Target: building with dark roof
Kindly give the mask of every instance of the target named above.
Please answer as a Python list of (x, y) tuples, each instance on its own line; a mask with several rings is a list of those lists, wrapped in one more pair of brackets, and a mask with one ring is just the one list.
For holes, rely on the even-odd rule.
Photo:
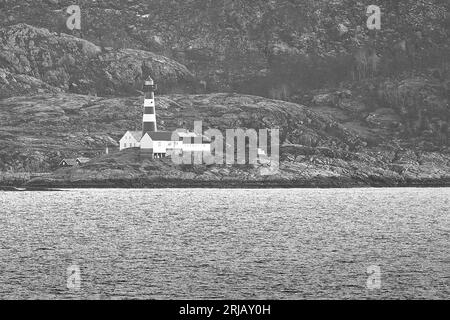
[(92, 159), (84, 157), (80, 157), (74, 159), (66, 158), (60, 161), (59, 166), (62, 167), (71, 167), (80, 166), (90, 161)]
[(76, 159), (70, 159), (66, 158), (62, 160), (61, 161), (59, 164), (60, 167), (73, 167), (78, 165), (78, 164)]

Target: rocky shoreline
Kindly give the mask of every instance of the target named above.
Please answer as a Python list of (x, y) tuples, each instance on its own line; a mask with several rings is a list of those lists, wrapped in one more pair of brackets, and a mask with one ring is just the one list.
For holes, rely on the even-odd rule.
[(16, 192), (35, 191), (61, 191), (61, 190), (53, 188), (41, 187), (37, 187), (17, 186), (0, 186), (0, 193), (1, 191), (10, 192)]
[(9, 186), (0, 186), (0, 191), (56, 191), (62, 189), (81, 189), (104, 188), (123, 188), (138, 189), (153, 188), (157, 189), (162, 188), (223, 188), (228, 189), (241, 188), (245, 189), (286, 188), (353, 188), (388, 187), (392, 188), (405, 187), (450, 187), (450, 177), (439, 179), (408, 179), (404, 180), (382, 179), (372, 179), (358, 180), (347, 178), (317, 178), (309, 180), (294, 180), (290, 181), (282, 180), (250, 181), (246, 181), (235, 179), (229, 179), (225, 181), (209, 181), (177, 179), (161, 179), (156, 181), (152, 179), (139, 179), (127, 180), (123, 179), (113, 180), (81, 181), (33, 181), (23, 185)]
[(139, 149), (136, 148), (98, 157), (81, 166), (69, 168), (62, 168), (46, 174), (21, 174), (22, 179), (17, 179), (17, 176), (3, 176), (0, 186), (9, 186), (1, 189), (12, 191), (11, 188), (24, 188), (28, 190), (86, 188), (350, 188), (373, 187), (450, 187), (450, 177), (449, 156), (445, 153), (398, 153), (390, 158), (388, 153), (376, 149), (372, 152), (356, 153), (349, 152), (339, 153), (315, 148), (313, 154), (302, 146), (283, 146), (279, 166), (275, 172), (263, 165), (176, 165), (169, 158), (157, 159), (141, 159)]

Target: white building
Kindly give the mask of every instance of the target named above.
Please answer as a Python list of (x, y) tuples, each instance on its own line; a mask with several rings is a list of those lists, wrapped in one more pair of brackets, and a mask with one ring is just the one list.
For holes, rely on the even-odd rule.
[(182, 152), (211, 152), (211, 143), (210, 139), (196, 133), (192, 132), (188, 132), (187, 130), (183, 131), (178, 130), (177, 135), (177, 139), (182, 142)]
[(140, 148), (141, 150), (152, 151), (155, 157), (164, 157), (175, 151), (182, 152), (209, 152), (211, 149), (209, 141), (204, 141), (205, 138), (194, 133), (185, 131), (171, 132), (147, 132), (143, 137), (141, 131), (127, 131), (120, 141), (120, 150), (132, 148)]
[(167, 156), (170, 151), (175, 150), (182, 150), (182, 142), (172, 140), (172, 132), (148, 132), (141, 138), (141, 150), (143, 151), (152, 152), (154, 157), (159, 158)]
[(180, 129), (175, 132), (161, 132), (157, 130), (156, 111), (156, 105), (154, 97), (154, 93), (156, 86), (150, 77), (145, 81), (144, 88), (144, 98), (142, 127), (142, 131), (127, 131), (123, 137), (119, 140), (120, 150), (132, 148), (140, 148), (142, 154), (148, 155), (159, 158), (167, 156), (175, 152), (211, 152), (210, 142), (201, 135)]
[(120, 139), (119, 143), (120, 147), (120, 151), (128, 148), (138, 148), (140, 147), (140, 143), (142, 136), (142, 131), (127, 131), (124, 136)]
[(209, 152), (211, 149), (209, 140), (204, 142), (205, 138), (194, 133), (185, 131), (171, 132), (164, 132), (160, 131), (156, 132), (148, 132), (142, 137), (142, 131), (127, 131), (124, 136), (120, 140), (120, 150), (132, 148), (140, 148), (140, 149), (148, 152), (152, 151), (154, 156), (158, 158), (164, 157), (175, 151), (180, 152)]
[(174, 153), (189, 152), (199, 152), (197, 151), (207, 152), (211, 151), (210, 142), (204, 142), (203, 138), (194, 133), (185, 132), (176, 132), (147, 132), (140, 141), (140, 149), (145, 152), (154, 154), (152, 155), (157, 158), (162, 158)]

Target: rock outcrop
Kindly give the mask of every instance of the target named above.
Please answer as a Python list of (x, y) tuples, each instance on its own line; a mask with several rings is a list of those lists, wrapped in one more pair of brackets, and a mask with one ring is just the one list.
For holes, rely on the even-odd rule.
[(432, 76), (403, 76), (396, 80), (382, 79), (361, 81), (353, 84), (347, 84), (347, 89), (333, 89), (327, 88), (310, 92), (310, 94), (296, 97), (295, 101), (309, 106), (311, 110), (325, 116), (329, 116), (335, 119), (345, 127), (362, 136), (372, 145), (376, 145), (382, 142), (400, 139), (412, 146), (420, 145), (427, 150), (439, 150), (440, 147), (449, 145), (450, 130), (448, 125), (450, 118), (450, 88), (449, 84)]
[[(267, 168), (261, 165), (203, 165), (185, 166), (175, 165), (169, 158), (161, 159), (141, 159), (139, 148), (131, 149), (110, 155), (105, 155), (77, 168), (61, 169), (49, 175), (38, 177), (27, 182), (25, 186), (38, 187), (140, 187), (256, 187), (260, 188), (271, 187), (352, 187), (375, 186), (381, 187), (394, 186), (450, 186), (450, 155), (424, 154), (419, 156), (421, 163), (407, 164), (395, 159), (381, 161), (383, 154), (374, 152), (367, 154), (343, 152), (335, 152), (325, 148), (317, 149), (306, 148), (302, 146), (286, 146), (283, 152), (283, 158), (278, 169), (267, 175)], [(414, 159), (409, 157), (405, 154), (406, 159)]]
[[(113, 153), (118, 140), (125, 130), (141, 128), (142, 101), (139, 97), (143, 79), (151, 74), (158, 84), (158, 124), (161, 129), (191, 128), (195, 120), (202, 120), (204, 128), (232, 129), (239, 128), (280, 128), (282, 147), (281, 176), (273, 178), (283, 185), (316, 185), (317, 181), (333, 181), (341, 185), (426, 185), (446, 181), (448, 174), (450, 95), (448, 2), (433, 0), (418, 5), (413, 1), (379, 0), (383, 15), (382, 29), (376, 32), (367, 30), (365, 23), (368, 0), (356, 2), (347, 0), (293, 1), (227, 1), (103, 0), (78, 2), (82, 8), (82, 30), (69, 31), (66, 26), (66, 8), (74, 2), (70, 0), (0, 0), (0, 170), (11, 174), (54, 170), (61, 158), (83, 155), (93, 157), (100, 156), (108, 145)], [(260, 181), (254, 168), (199, 168), (187, 173), (164, 162), (147, 164), (163, 171), (159, 175), (133, 159), (131, 153), (128, 168), (113, 156), (105, 163), (102, 159), (94, 166), (55, 173), (49, 180), (90, 182), (96, 185), (113, 178), (112, 185), (128, 184), (151, 185), (151, 181), (176, 179), (222, 181), (228, 177), (239, 185), (243, 180)], [(11, 181), (25, 181), (21, 178), (4, 178)]]
[[(91, 156), (103, 153), (107, 146), (114, 147), (126, 130), (137, 130), (141, 129), (142, 107), (142, 98), (106, 98), (63, 93), (16, 97), (0, 100), (0, 160), (0, 171), (16, 170), (39, 171), (52, 169), (64, 157), (85, 154)], [(178, 95), (159, 96), (156, 100), (159, 126), (161, 130), (174, 130), (178, 128), (193, 128), (194, 121), (202, 121), (204, 130), (215, 128), (222, 130), (241, 128), (268, 129), (279, 127), (281, 142), (299, 144), (313, 147), (317, 146), (338, 148), (344, 150), (357, 150), (366, 145), (364, 141), (331, 119), (319, 115), (300, 105), (261, 97), (233, 94)]]
[[(376, 4), (382, 9), (382, 29), (375, 32), (366, 29), (367, 8), (373, 1), (334, 0), (296, 1), (289, 0), (263, 1), (236, 0), (230, 1), (208, 1), (202, 0), (180, 1), (154, 0), (149, 1), (133, 0), (98, 0), (94, 1), (78, 1), (82, 11), (82, 29), (72, 33), (102, 47), (127, 48), (151, 51), (173, 58), (186, 66), (205, 82), (204, 89), (211, 91), (235, 91), (286, 99), (301, 89), (314, 89), (335, 84), (350, 79), (359, 80), (376, 76), (397, 76), (413, 70), (419, 72), (428, 68), (444, 69), (450, 54), (448, 14), (449, 7), (448, 2), (440, 0), (425, 1), (419, 4), (414, 0), (397, 1), (378, 0)], [(71, 0), (1, 0), (0, 25), (26, 23), (56, 32), (69, 32), (66, 26), (66, 8), (75, 2)]]
[[(215, 186), (238, 186), (244, 183), (250, 186), (356, 186), (372, 185), (385, 186), (410, 185), (447, 185), (450, 172), (450, 158), (448, 150), (443, 149), (439, 153), (386, 144), (368, 148), (365, 138), (344, 127), (331, 118), (317, 113), (301, 105), (254, 96), (231, 94), (179, 95), (158, 96), (157, 100), (158, 120), (161, 130), (174, 130), (178, 128), (192, 128), (195, 121), (202, 121), (204, 130), (215, 128), (222, 130), (238, 128), (279, 128), (282, 146), (280, 172), (270, 177), (261, 175), (261, 167), (243, 166), (214, 166), (176, 167), (169, 159), (149, 161), (140, 159), (138, 151), (117, 152), (117, 142), (126, 130), (141, 128), (142, 99), (137, 98), (105, 98), (71, 94), (60, 93), (18, 97), (0, 100), (0, 122), (5, 125), (0, 128), (0, 171), (38, 172), (53, 170), (62, 158), (84, 156), (96, 159), (80, 168), (58, 170), (54, 174), (33, 179), (30, 183), (36, 186), (56, 187), (69, 186), (188, 186), (190, 182)], [(104, 155), (106, 145), (110, 148), (111, 155)]]
[(54, 87), (49, 85), (43, 81), (34, 77), (28, 75), (18, 74), (12, 73), (4, 69), (0, 68), (0, 99), (15, 96), (23, 95), (24, 93), (29, 94), (45, 93), (48, 92), (52, 93), (56, 93), (61, 91), (61, 89)]
[[(142, 50), (102, 48), (86, 40), (62, 33), (58, 34), (54, 32), (24, 24), (19, 24), (10, 27), (0, 28), (0, 67), (4, 70), (2, 74), (7, 74), (2, 81), (7, 82), (7, 87), (1, 89), (1, 97), (10, 96), (19, 91), (30, 93), (37, 88), (45, 88), (54, 87), (66, 92), (96, 95), (124, 95), (137, 94), (137, 90), (141, 89), (143, 80), (150, 75), (156, 79), (165, 92), (178, 92), (189, 91), (190, 87), (194, 85), (193, 76), (186, 67), (166, 57)], [(8, 74), (20, 76), (19, 81), (7, 81)]]

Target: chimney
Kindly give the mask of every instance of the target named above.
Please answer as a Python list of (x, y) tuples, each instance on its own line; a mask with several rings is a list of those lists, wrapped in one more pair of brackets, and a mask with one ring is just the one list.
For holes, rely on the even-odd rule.
[(144, 96), (144, 103), (143, 122), (143, 126), (142, 133), (143, 137), (147, 132), (156, 132), (157, 130), (156, 120), (155, 103), (154, 94), (156, 87), (152, 78), (148, 77), (144, 84), (143, 88)]

